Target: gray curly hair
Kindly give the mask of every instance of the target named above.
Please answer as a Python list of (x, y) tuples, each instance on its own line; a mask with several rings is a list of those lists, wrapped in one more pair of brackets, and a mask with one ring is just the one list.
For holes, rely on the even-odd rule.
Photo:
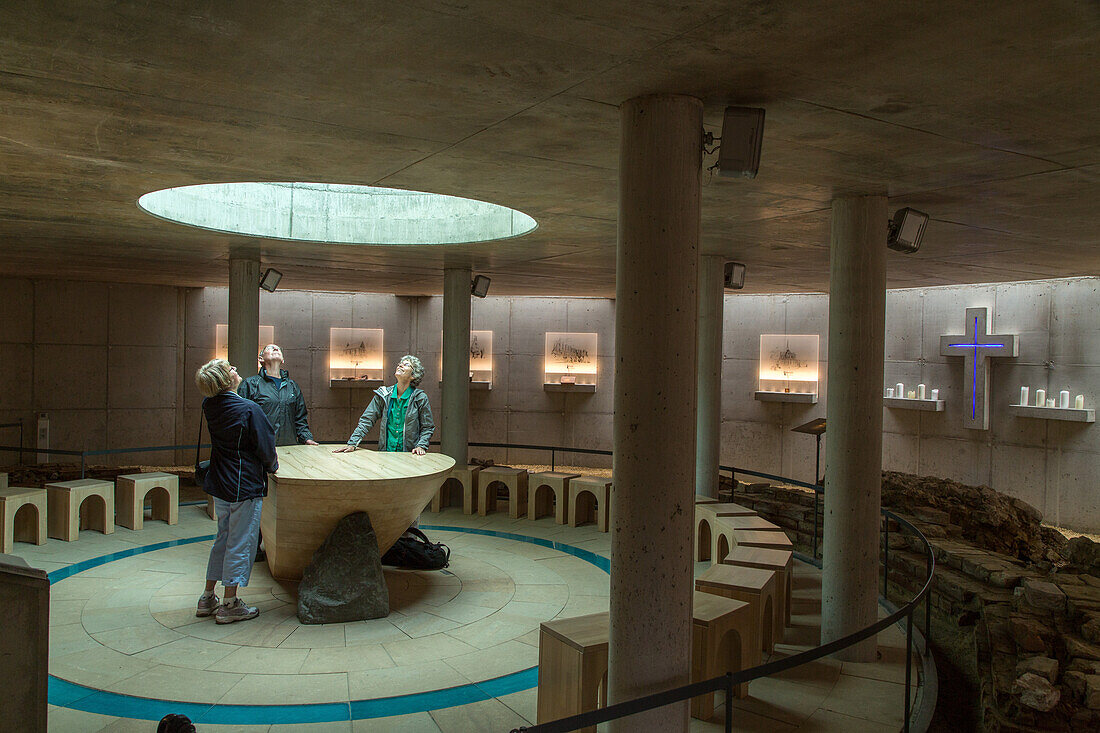
[(408, 361), (412, 368), (412, 373), (411, 386), (418, 387), (425, 373), (425, 370), (421, 361), (415, 355), (407, 354), (399, 359), (399, 363), (402, 361)]

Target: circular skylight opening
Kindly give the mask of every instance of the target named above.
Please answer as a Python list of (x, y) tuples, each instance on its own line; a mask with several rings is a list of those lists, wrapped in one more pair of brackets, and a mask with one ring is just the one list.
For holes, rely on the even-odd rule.
[(317, 183), (261, 182), (240, 182), (184, 186), (151, 192), (140, 197), (137, 204), (148, 213), (163, 219), (209, 230), (256, 237), (330, 243), (390, 245), (439, 245), (493, 241), (523, 236), (538, 227), (535, 219), (519, 211), (482, 201), (446, 195), (378, 187)]

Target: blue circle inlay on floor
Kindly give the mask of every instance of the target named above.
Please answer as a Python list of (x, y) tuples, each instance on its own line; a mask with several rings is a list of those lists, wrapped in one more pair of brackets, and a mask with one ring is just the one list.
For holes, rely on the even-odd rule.
[[(49, 704), (91, 713), (146, 720), (159, 720), (168, 713), (185, 714), (196, 723), (235, 724), (319, 723), (395, 716), (459, 706), (523, 691), (537, 686), (537, 666), (495, 678), (470, 684), (413, 694), (344, 702), (274, 705), (219, 705), (146, 698), (105, 691), (81, 685), (49, 675)], [(574, 556), (610, 573), (610, 560), (593, 552), (556, 541), (507, 532), (454, 526), (420, 525), (425, 530), (447, 531), (488, 536), (540, 545)], [(50, 585), (87, 570), (129, 557), (172, 547), (213, 540), (214, 534), (167, 541), (108, 554), (76, 563), (49, 573)]]

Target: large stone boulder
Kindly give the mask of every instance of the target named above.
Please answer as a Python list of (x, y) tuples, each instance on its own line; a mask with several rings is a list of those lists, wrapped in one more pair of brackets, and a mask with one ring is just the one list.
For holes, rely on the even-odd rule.
[(389, 612), (388, 590), (383, 573), (376, 536), (367, 513), (357, 512), (342, 518), (332, 533), (315, 553), (303, 576), (298, 593), (298, 618), (304, 624), (338, 623), (386, 617)]

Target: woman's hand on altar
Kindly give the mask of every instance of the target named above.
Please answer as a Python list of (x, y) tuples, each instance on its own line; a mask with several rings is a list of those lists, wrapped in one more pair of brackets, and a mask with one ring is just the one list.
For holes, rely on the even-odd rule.
[(418, 446), (413, 448), (411, 452), (415, 455), (420, 456), (425, 455), (426, 453), (425, 449)]
[(331, 451), (334, 453), (346, 453), (355, 451), (357, 447), (353, 445), (346, 445)]

